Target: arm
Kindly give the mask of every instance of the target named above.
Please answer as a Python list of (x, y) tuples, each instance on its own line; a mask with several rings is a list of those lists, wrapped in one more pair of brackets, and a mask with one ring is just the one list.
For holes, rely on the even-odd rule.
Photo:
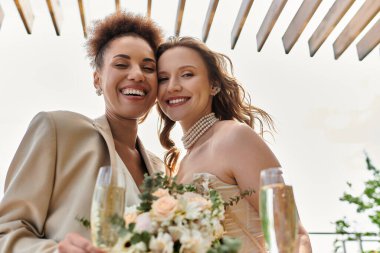
[(11, 163), (5, 182), (5, 193), (2, 201), (0, 205), (0, 252), (53, 252), (56, 246), (56, 242), (45, 238), (44, 231), (44, 225), (48, 211), (49, 203), (54, 182), (55, 170), (56, 143), (54, 126), (46, 113), (39, 113), (32, 121)]
[[(68, 233), (59, 244), (47, 236), (45, 232), (45, 226), (49, 218), (49, 208), (51, 204), (53, 190), (56, 180), (57, 146), (57, 130), (55, 121), (50, 113), (39, 113), (32, 121), (18, 149), (9, 169), (5, 184), (5, 194), (0, 207), (0, 252), (45, 252), (43, 253), (58, 252), (62, 253), (69, 252), (92, 252), (97, 253), (102, 252), (92, 246), (90, 241), (76, 233)], [(54, 234), (62, 228), (59, 223), (49, 232)]]
[(307, 232), (299, 220), (298, 232), (299, 230), (298, 237), (298, 243), (297, 250), (298, 248), (298, 253), (312, 253), (312, 249), (310, 240), (309, 236)]
[(234, 123), (231, 127), (232, 128), (224, 131), (229, 133), (223, 141), (223, 145), (224, 150), (222, 150), (225, 158), (224, 164), (226, 164), (230, 171), (229, 173), (233, 178), (241, 191), (244, 191), (250, 189), (252, 189), (256, 192), (247, 198), (247, 199), (252, 206), (258, 211), (259, 209), (260, 174), (262, 170), (275, 167), (281, 167), (281, 166), (276, 157), (262, 139), (249, 127), (247, 125)]
[[(232, 132), (233, 134), (227, 139), (229, 152), (229, 168), (231, 168), (233, 175), (241, 191), (254, 188), (255, 194), (247, 198), (250, 204), (257, 210), (259, 210), (260, 174), (261, 170), (273, 167), (281, 167), (277, 159), (261, 137), (256, 134), (249, 126), (239, 125)], [(307, 232), (299, 220), (299, 234), (298, 247), (299, 253), (312, 253), (311, 244)]]

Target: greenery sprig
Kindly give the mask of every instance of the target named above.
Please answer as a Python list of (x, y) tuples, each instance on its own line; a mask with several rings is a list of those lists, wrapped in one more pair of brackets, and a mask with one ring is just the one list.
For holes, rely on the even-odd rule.
[(255, 194), (255, 190), (251, 189), (250, 189), (242, 192), (238, 195), (230, 198), (228, 201), (225, 201), (224, 206), (226, 207), (236, 205), (240, 200), (246, 198), (244, 197), (251, 196), (254, 192)]
[[(372, 178), (369, 180), (364, 182), (364, 188), (363, 192), (358, 195), (354, 195), (350, 193), (344, 192), (342, 197), (338, 200), (351, 204), (355, 205), (357, 213), (365, 213), (373, 225), (374, 224), (377, 228), (377, 232), (350, 232), (351, 225), (345, 217), (334, 222), (335, 224), (336, 234), (347, 235), (346, 240), (350, 241), (354, 240), (358, 240), (365, 236), (380, 236), (380, 170), (375, 167), (372, 163), (370, 159), (366, 153), (366, 160), (367, 170), (372, 173)], [(334, 249), (336, 253), (340, 248), (339, 244), (340, 240), (336, 239), (334, 242)], [(351, 190), (352, 186), (353, 185), (349, 182), (346, 183)], [(372, 252), (379, 252), (377, 251), (369, 251)]]

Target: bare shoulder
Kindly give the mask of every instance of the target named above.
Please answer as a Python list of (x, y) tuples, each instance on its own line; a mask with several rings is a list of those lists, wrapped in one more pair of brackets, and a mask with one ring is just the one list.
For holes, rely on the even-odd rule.
[(243, 123), (238, 122), (231, 120), (225, 120), (218, 123), (216, 131), (218, 135), (218, 141), (220, 145), (225, 146), (229, 146), (230, 148), (237, 147), (243, 147), (247, 145), (254, 145), (260, 143), (264, 143), (263, 139), (249, 126)]
[[(245, 124), (233, 121), (221, 121), (216, 125), (215, 132), (215, 144), (214, 146), (218, 153), (218, 163), (223, 165), (230, 178), (232, 178), (236, 183), (241, 191), (252, 189), (258, 192), (260, 183), (260, 174), (263, 169), (274, 167), (279, 167), (280, 165), (276, 157), (264, 140), (249, 126)], [(255, 194), (248, 198), (248, 200), (257, 211), (259, 208), (259, 201), (258, 194)]]
[(219, 122), (216, 130), (217, 134), (215, 142), (217, 150), (228, 158), (228, 162), (236, 164), (244, 161), (251, 164), (256, 163), (260, 165), (259, 167), (268, 167), (278, 163), (277, 159), (267, 144), (260, 135), (259, 135), (249, 126), (245, 124), (230, 120)]

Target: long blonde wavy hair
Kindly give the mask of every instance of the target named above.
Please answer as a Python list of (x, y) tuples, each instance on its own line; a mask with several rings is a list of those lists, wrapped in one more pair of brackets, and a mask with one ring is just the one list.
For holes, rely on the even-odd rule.
[[(172, 37), (158, 47), (157, 54), (157, 61), (167, 50), (178, 47), (185, 47), (196, 51), (204, 61), (207, 68), (210, 84), (214, 86), (220, 87), (220, 92), (213, 97), (212, 106), (212, 110), (217, 118), (221, 120), (235, 120), (246, 124), (254, 129), (257, 125), (259, 128), (258, 133), (263, 136), (265, 124), (268, 128), (269, 133), (274, 129), (273, 121), (268, 113), (257, 107), (251, 105), (250, 95), (246, 92), (233, 75), (233, 66), (230, 58), (223, 54), (215, 52), (209, 49), (206, 44), (197, 39), (190, 37)], [(175, 122), (165, 115), (161, 108), (157, 104), (157, 109), (159, 113), (160, 119), (158, 132), (161, 145), (167, 150), (164, 160), (166, 166), (170, 173), (174, 173), (179, 156), (179, 150), (175, 145), (174, 141), (170, 137), (170, 131), (174, 128)]]

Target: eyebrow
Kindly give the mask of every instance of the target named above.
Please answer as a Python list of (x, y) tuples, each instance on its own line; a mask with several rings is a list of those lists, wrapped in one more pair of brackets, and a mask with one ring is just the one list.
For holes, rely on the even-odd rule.
[[(119, 54), (117, 55), (116, 55), (112, 58), (118, 58), (118, 57), (130, 60), (132, 58), (128, 55), (124, 54)], [(154, 59), (150, 58), (145, 58), (144, 57), (143, 62), (151, 62), (156, 63), (156, 61)]]
[(197, 67), (192, 65), (185, 65), (178, 68), (181, 70), (186, 68), (190, 68), (188, 67), (195, 69), (197, 69)]
[[(177, 69), (182, 70), (188, 68), (197, 69), (197, 67), (192, 65), (185, 65), (180, 67)], [(167, 72), (166, 71), (159, 71), (158, 74), (162, 74)]]

